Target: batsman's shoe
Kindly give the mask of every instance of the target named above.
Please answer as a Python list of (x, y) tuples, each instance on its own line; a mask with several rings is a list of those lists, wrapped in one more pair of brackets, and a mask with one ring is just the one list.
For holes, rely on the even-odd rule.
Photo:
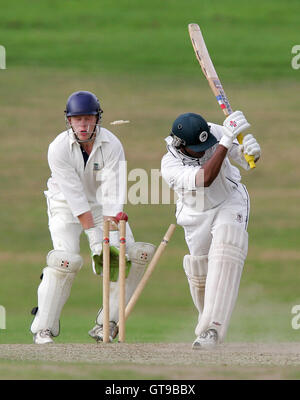
[(54, 343), (53, 339), (53, 336), (50, 330), (48, 329), (44, 329), (42, 330), (41, 330), (36, 333), (33, 338), (34, 344), (43, 344)]
[(200, 334), (193, 343), (192, 348), (197, 350), (198, 349), (210, 349), (214, 347), (218, 344), (218, 334), (216, 330), (214, 329), (208, 329)]
[[(101, 324), (99, 325), (97, 325), (88, 332), (90, 336), (98, 342), (102, 342), (103, 340), (103, 325)], [(110, 321), (109, 324), (109, 341), (112, 342), (116, 337), (118, 333), (118, 328), (117, 324), (113, 321)]]

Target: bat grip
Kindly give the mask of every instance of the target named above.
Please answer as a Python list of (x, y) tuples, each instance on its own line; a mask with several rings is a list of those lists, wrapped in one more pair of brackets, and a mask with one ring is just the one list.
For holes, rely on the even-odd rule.
[[(254, 156), (248, 155), (249, 154), (244, 154), (245, 159), (249, 165), (251, 169), (255, 168), (256, 166), (254, 160)], [(240, 133), (237, 137), (238, 142), (242, 145), (243, 141), (243, 135)]]

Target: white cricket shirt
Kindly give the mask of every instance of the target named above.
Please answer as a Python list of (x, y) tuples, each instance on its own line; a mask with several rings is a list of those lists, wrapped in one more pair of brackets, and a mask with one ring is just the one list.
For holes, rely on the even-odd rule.
[(115, 135), (105, 128), (97, 128), (95, 140), (92, 151), (85, 166), (80, 144), (76, 140), (72, 130), (65, 131), (58, 135), (49, 146), (48, 153), (48, 161), (51, 172), (51, 176), (47, 181), (48, 190), (44, 192), (48, 198), (62, 201), (66, 201), (74, 217), (78, 216), (90, 210), (93, 205), (101, 205), (103, 209), (103, 215), (110, 215), (115, 216), (118, 212), (122, 211), (125, 200), (126, 180), (126, 174), (124, 173), (125, 159), (123, 147), (119, 140)]
[[(217, 206), (227, 199), (231, 193), (238, 185), (241, 179), (239, 170), (231, 164), (228, 157), (247, 170), (249, 167), (244, 158), (241, 158), (238, 141), (235, 140), (222, 164), (221, 170), (212, 184), (208, 187), (196, 187), (196, 174), (204, 163), (212, 157), (218, 145), (218, 143), (207, 150), (202, 158), (196, 159), (182, 156), (171, 144), (173, 139), (170, 135), (166, 139), (168, 151), (163, 157), (161, 163), (161, 173), (163, 178), (167, 183), (176, 193), (178, 197), (177, 204), (177, 209), (181, 209), (185, 206), (197, 213), (211, 209)], [(211, 132), (216, 138), (219, 141), (223, 135), (223, 127), (209, 122), (208, 124), (211, 128)], [(194, 202), (196, 197), (202, 201)]]

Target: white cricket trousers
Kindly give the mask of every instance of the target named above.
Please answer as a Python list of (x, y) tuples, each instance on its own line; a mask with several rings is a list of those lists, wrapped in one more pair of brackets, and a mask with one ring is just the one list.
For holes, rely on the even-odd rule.
[[(48, 212), (48, 223), (54, 250), (63, 250), (71, 253), (80, 254), (80, 237), (83, 230), (82, 226), (79, 221), (78, 218), (73, 216), (66, 202), (57, 200), (50, 199), (46, 197), (47, 198)], [(102, 206), (96, 206), (91, 209), (95, 225), (95, 226), (100, 228), (101, 232), (100, 242), (102, 240), (102, 225), (103, 223)], [(126, 239), (127, 247), (134, 243), (133, 235), (128, 222), (126, 225)], [(111, 234), (111, 245), (118, 247), (119, 243), (118, 236)]]
[(245, 186), (242, 184), (238, 184), (236, 189), (234, 189), (229, 198), (218, 206), (214, 208), (197, 214), (191, 213), (187, 207), (183, 207), (179, 214), (177, 216), (177, 224), (183, 226), (185, 234), (185, 239), (191, 255), (196, 256), (208, 255), (211, 244), (213, 234), (217, 227), (224, 224), (236, 224), (247, 230), (250, 210), (250, 202), (248, 193)]

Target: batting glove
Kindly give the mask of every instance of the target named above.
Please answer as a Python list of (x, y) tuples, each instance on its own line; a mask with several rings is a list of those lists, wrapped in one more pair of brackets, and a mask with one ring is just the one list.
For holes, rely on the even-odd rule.
[(243, 150), (244, 154), (247, 154), (251, 156), (254, 156), (254, 160), (255, 162), (260, 158), (261, 154), (261, 150), (260, 146), (257, 141), (252, 134), (247, 134), (243, 139)]
[(219, 143), (228, 149), (230, 148), (233, 142), (233, 141), (237, 136), (239, 134), (250, 127), (250, 125), (247, 121), (244, 115), (241, 111), (235, 111), (226, 118), (223, 123), (223, 136), (220, 141)]

